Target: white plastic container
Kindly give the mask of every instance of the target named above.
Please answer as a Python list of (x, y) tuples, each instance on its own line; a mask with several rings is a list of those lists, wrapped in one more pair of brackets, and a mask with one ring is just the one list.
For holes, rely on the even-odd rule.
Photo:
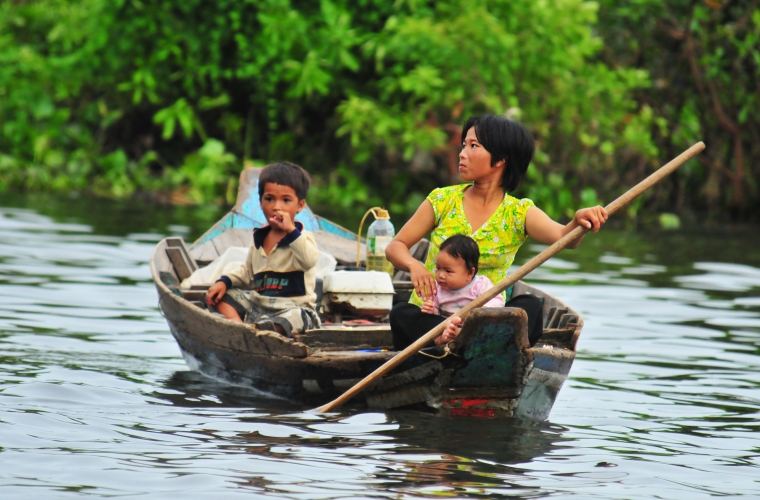
[(323, 286), (323, 304), (328, 312), (341, 312), (378, 318), (389, 313), (393, 305), (394, 288), (389, 273), (374, 271), (336, 271), (325, 276)]

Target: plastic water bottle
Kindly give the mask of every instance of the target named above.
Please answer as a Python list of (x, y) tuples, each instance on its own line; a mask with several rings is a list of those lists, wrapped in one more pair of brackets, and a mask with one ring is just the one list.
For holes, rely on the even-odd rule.
[(392, 279), (394, 270), (393, 266), (387, 259), (385, 255), (385, 250), (388, 244), (395, 235), (395, 230), (387, 210), (377, 210), (376, 220), (368, 227), (367, 237), (366, 256), (367, 270), (381, 271), (389, 274)]

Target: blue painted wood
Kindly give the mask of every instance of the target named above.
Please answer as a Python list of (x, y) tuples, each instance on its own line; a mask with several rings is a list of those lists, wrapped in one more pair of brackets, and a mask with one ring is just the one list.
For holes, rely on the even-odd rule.
[(550, 372), (567, 375), (570, 371), (574, 360), (574, 357), (561, 356), (551, 352), (544, 353), (542, 350), (536, 350), (533, 361), (534, 367)]
[(558, 388), (552, 387), (535, 380), (528, 380), (522, 391), (518, 404), (514, 411), (514, 417), (527, 418), (537, 420), (544, 420), (548, 418), (554, 403), (559, 392)]
[[(199, 242), (201, 244), (214, 239), (228, 229), (253, 229), (257, 227), (262, 227), (268, 224), (260, 204), (258, 189), (259, 184), (258, 177), (260, 169), (248, 169), (241, 174), (241, 185), (239, 189), (237, 202), (233, 210), (209, 230)], [(322, 217), (315, 215), (308, 205), (294, 218), (303, 224), (305, 229), (311, 231), (322, 230), (340, 237), (355, 241), (356, 234)]]

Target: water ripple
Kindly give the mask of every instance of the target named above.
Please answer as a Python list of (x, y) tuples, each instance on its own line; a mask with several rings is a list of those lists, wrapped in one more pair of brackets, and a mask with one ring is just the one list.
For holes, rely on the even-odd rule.
[[(562, 255), (530, 276), (531, 281), (566, 300), (583, 314), (586, 322), (575, 364), (548, 422), (457, 420), (410, 411), (365, 412), (349, 409), (327, 415), (310, 414), (303, 406), (211, 380), (187, 369), (157, 307), (156, 294), (149, 277), (148, 260), (152, 247), (164, 234), (198, 234), (205, 225), (184, 212), (182, 224), (160, 211), (101, 200), (56, 204), (55, 215), (26, 207), (0, 208), (0, 480), (3, 498), (64, 498), (70, 496), (164, 498), (174, 494), (187, 498), (420, 498), (569, 497), (611, 499), (740, 497), (757, 498), (760, 488), (760, 266), (757, 236), (721, 236), (720, 246), (710, 239), (666, 234), (655, 238), (619, 233), (589, 235), (580, 250)], [(533, 244), (519, 258), (524, 261), (543, 247)]]

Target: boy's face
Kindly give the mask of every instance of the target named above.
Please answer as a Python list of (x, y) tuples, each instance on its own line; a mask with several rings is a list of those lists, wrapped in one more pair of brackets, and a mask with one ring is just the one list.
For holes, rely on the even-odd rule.
[(305, 207), (305, 200), (299, 200), (295, 190), (291, 187), (269, 182), (264, 185), (264, 192), (261, 198), (260, 203), (266, 219), (269, 220), (273, 218), (281, 222), (283, 219), (283, 214), (288, 214), (292, 222), (297, 214)]
[(438, 283), (443, 290), (456, 290), (466, 286), (471, 282), (475, 274), (474, 268), (468, 270), (463, 259), (454, 257), (444, 250), (438, 253), (436, 260), (435, 276)]

